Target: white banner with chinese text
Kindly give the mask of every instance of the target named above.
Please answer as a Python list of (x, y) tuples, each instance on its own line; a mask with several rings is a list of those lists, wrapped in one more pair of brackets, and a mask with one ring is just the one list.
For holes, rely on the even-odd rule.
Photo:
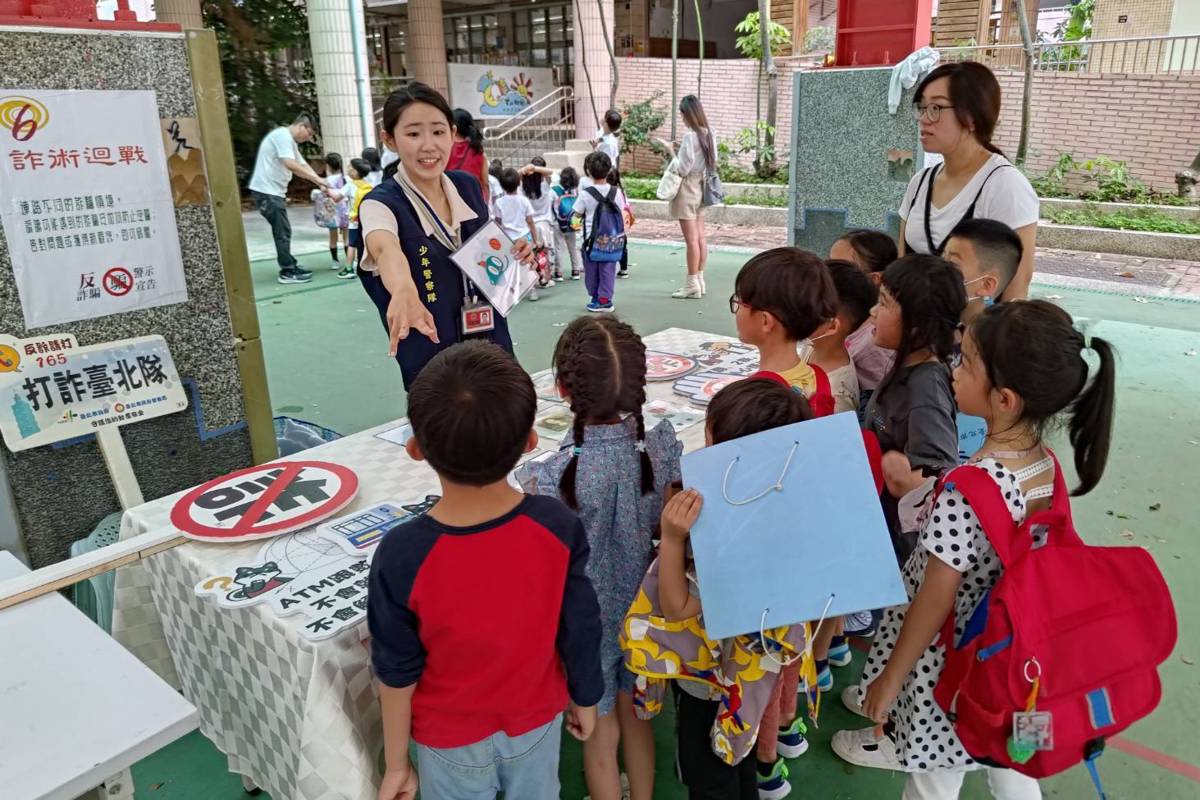
[(151, 91), (49, 91), (0, 88), (0, 213), (27, 329), (47, 326), (187, 301), (187, 292), (155, 93)]
[(164, 337), (150, 336), (78, 348), (75, 337), (61, 334), (21, 340), (0, 336), (0, 433), (11, 451), (15, 452), (93, 433), (99, 428), (126, 424), (181, 411), (187, 407), (186, 395)]

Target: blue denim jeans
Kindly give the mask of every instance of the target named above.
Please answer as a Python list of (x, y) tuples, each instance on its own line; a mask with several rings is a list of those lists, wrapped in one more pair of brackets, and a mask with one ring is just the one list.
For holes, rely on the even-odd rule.
[(560, 792), (558, 772), (562, 719), (561, 714), (549, 723), (519, 736), (511, 737), (499, 732), (471, 745), (442, 749), (416, 745), (421, 797), (430, 800), (493, 800), (500, 791), (513, 800), (558, 800)]

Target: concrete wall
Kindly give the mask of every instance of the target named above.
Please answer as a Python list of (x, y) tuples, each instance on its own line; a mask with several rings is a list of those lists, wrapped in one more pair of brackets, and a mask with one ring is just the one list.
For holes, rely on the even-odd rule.
[[(17, 337), (72, 332), (83, 346), (149, 334), (165, 336), (180, 375), (190, 389), (188, 410), (121, 428), (125, 443), (146, 500), (173, 493), (212, 477), (253, 463), (235, 337), (212, 204), (178, 206), (175, 211), (188, 290), (187, 303), (113, 315), (66, 325), (26, 331), (6, 242), (0, 229), (0, 329)], [(51, 89), (154, 89), (161, 117), (197, 118), (199, 110), (189, 66), (188, 50), (183, 35), (108, 34), (10, 29), (0, 32), (0, 86)], [(88, 535), (99, 520), (120, 508), (93, 436), (81, 440), (14, 453), (0, 447), (24, 543), (33, 566), (42, 566), (64, 558), (70, 542)], [(214, 185), (214, 169), (209, 165), (210, 186)], [(242, 345), (259, 347), (257, 338)], [(104, 120), (96, 120), (97, 130), (103, 130)]]

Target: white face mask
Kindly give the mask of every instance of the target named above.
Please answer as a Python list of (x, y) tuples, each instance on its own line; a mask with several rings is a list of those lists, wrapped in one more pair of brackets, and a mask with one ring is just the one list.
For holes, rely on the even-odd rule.
[[(994, 305), (996, 299), (989, 295), (987, 296), (972, 296), (968, 298), (968, 302), (975, 301), (981, 301), (983, 306), (986, 308)], [(972, 284), (984, 279), (986, 276), (981, 276), (969, 281), (964, 281), (964, 287), (968, 287)]]
[(806, 343), (811, 347), (815, 342), (828, 337), (834, 335), (835, 331), (831, 330), (823, 334), (805, 340)]

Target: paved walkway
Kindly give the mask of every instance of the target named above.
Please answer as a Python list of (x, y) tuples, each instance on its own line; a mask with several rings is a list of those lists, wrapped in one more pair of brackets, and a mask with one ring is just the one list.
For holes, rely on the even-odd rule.
[[(1169, 296), (1200, 299), (1200, 261), (1177, 261), (1129, 256), (1039, 248), (1036, 261), (1037, 280), (1044, 284), (1100, 289), (1136, 295)], [(709, 244), (721, 248), (744, 248), (747, 252), (787, 245), (787, 232), (785, 228), (713, 224), (708, 226)], [(291, 207), (288, 212), (293, 226), (293, 253), (297, 255), (321, 252), (327, 249), (327, 231), (315, 227), (308, 207)], [(247, 211), (243, 216), (250, 258), (254, 261), (274, 258), (274, 250), (268, 226), (257, 212)], [(634, 238), (648, 241), (669, 242), (681, 241), (681, 232), (676, 222), (639, 219), (631, 233)]]

